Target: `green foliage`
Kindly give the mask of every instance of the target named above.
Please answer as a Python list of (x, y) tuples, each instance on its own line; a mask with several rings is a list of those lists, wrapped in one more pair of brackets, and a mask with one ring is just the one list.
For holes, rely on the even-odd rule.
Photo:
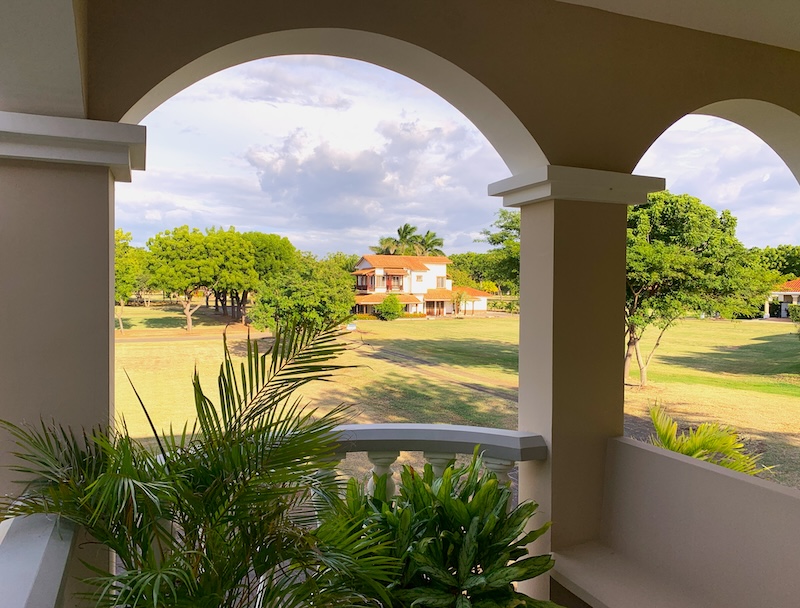
[[(260, 355), (255, 342), (249, 343), (247, 360), (237, 370), (227, 350), (218, 377), (219, 402), (214, 404), (195, 373), (194, 388), (197, 429), (155, 437), (161, 450), (158, 457), (127, 433), (124, 423), (119, 431), (96, 429), (76, 432), (49, 422), (25, 428), (6, 422), (0, 423), (17, 441), (21, 463), (14, 468), (30, 480), (18, 500), (5, 499), (3, 518), (34, 513), (54, 513), (81, 526), (115, 553), (124, 570), (117, 574), (100, 572), (91, 580), (97, 591), (93, 598), (97, 606), (178, 608), (183, 607), (235, 608), (360, 605), (365, 594), (381, 599), (386, 585), (396, 577), (396, 563), (390, 556), (381, 531), (374, 525), (353, 527), (337, 505), (333, 429), (344, 418), (341, 408), (324, 415), (308, 409), (291, 395), (308, 382), (329, 380), (340, 366), (331, 361), (343, 350), (335, 324), (321, 327), (307, 325), (279, 326), (271, 352)], [(331, 512), (325, 523), (315, 529), (312, 502), (329, 504)]]
[(493, 232), (489, 229), (482, 231), (486, 242), (495, 247), (487, 255), (486, 264), (490, 270), (488, 277), (510, 293), (519, 293), (520, 243), (521, 220), (520, 213), (514, 210), (502, 208), (497, 212), (497, 218), (492, 225), (497, 230)]
[(277, 324), (291, 320), (303, 319), (309, 322), (322, 323), (348, 316), (354, 304), (354, 284), (355, 278), (342, 268), (336, 260), (318, 260), (311, 254), (305, 253), (300, 255), (298, 263), (281, 273), (273, 273), (264, 280), (259, 290), (249, 314), (252, 324), (258, 328), (274, 328)]
[(390, 321), (399, 318), (403, 313), (404, 308), (399, 299), (395, 294), (389, 294), (384, 300), (375, 306), (375, 313), (378, 318), (384, 321)]
[(789, 317), (792, 321), (796, 323), (800, 323), (800, 305), (796, 304), (788, 304), (788, 311)]
[(115, 229), (114, 237), (115, 241), (114, 267), (115, 271), (114, 296), (115, 300), (123, 303), (135, 293), (137, 285), (137, 276), (140, 272), (136, 249), (130, 246), (131, 234), (119, 229)]
[(796, 277), (800, 276), (800, 245), (784, 245), (773, 247), (768, 246), (762, 249), (754, 248), (754, 252), (759, 256), (762, 263), (765, 267), (774, 270), (790, 279)]
[(626, 357), (626, 374), (635, 353), (640, 369), (640, 384), (646, 384), (646, 369), (654, 351), (645, 357), (639, 350), (640, 337), (648, 327), (654, 326), (663, 332), (679, 318), (692, 310), (716, 314), (727, 318), (757, 314), (778, 277), (777, 273), (764, 268), (755, 254), (745, 249), (735, 236), (736, 220), (727, 210), (720, 214), (693, 196), (677, 195), (664, 191), (648, 195), (648, 204), (629, 208), (627, 236), (627, 282), (625, 316), (628, 351)]
[(250, 242), (253, 247), (254, 257), (254, 267), (260, 281), (264, 281), (274, 273), (281, 273), (285, 271), (297, 262), (298, 255), (297, 251), (288, 238), (277, 235), (258, 232), (248, 232), (241, 235)]
[(649, 439), (653, 445), (750, 475), (754, 475), (769, 469), (758, 465), (760, 457), (746, 452), (737, 432), (734, 428), (716, 423), (702, 423), (697, 427), (678, 434), (678, 424), (659, 406), (650, 407), (650, 415), (656, 434)]
[(401, 575), (389, 586), (392, 607), (489, 608), (498, 606), (542, 608), (555, 607), (554, 603), (535, 600), (517, 592), (512, 583), (533, 578), (549, 570), (554, 565), (551, 555), (528, 556), (527, 545), (546, 532), (550, 524), (526, 533), (526, 525), (538, 506), (530, 501), (510, 510), (511, 492), (509, 484), (500, 484), (494, 474), (482, 470), (482, 461), (477, 451), (468, 467), (458, 468), (451, 464), (440, 478), (435, 478), (431, 466), (427, 464), (422, 474), (407, 466), (402, 471), (398, 497), (387, 500), (384, 484), (377, 479), (375, 497), (368, 497), (355, 479), (348, 484), (346, 503), (353, 521), (358, 524), (378, 526), (393, 542), (392, 552), (402, 563)]
[(191, 299), (191, 294), (200, 288), (213, 283), (215, 269), (206, 247), (205, 235), (196, 228), (190, 229), (187, 225), (159, 233), (147, 241), (151, 257), (153, 282), (155, 286), (169, 293), (180, 293), (187, 299)]
[(450, 267), (447, 272), (448, 278), (452, 279), (453, 286), (460, 286), (478, 288), (479, 285), (477, 281), (472, 278), (466, 271), (458, 268)]

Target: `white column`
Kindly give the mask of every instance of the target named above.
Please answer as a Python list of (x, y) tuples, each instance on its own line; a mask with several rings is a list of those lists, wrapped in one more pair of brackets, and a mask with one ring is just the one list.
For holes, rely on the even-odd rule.
[(767, 319), (770, 318), (770, 312), (769, 307), (770, 301), (769, 299), (765, 301), (763, 318)]
[[(550, 453), (545, 462), (519, 463), (520, 500), (533, 499), (541, 505), (533, 526), (539, 526), (551, 519), (554, 523), (551, 533), (540, 539), (532, 549), (537, 553), (564, 548), (599, 537), (607, 439), (623, 433), (623, 312), (625, 297), (625, 254), (627, 205), (644, 203), (648, 192), (664, 189), (663, 179), (568, 167), (548, 166), (526, 175), (518, 175), (489, 186), (489, 194), (503, 197), (505, 206), (521, 207), (521, 266), (519, 377), (519, 429), (543, 434)], [(546, 576), (519, 587), (541, 598), (549, 589)], [(565, 305), (566, 297), (578, 282), (587, 308)]]

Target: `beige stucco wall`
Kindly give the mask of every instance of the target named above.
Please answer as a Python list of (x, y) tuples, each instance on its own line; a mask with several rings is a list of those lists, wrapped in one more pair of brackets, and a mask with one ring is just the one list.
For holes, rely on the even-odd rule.
[[(201, 56), (242, 39), (273, 32), (303, 28), (341, 28), (379, 33), (425, 48), (471, 74), (497, 95), (530, 131), (550, 163), (629, 172), (660, 133), (681, 116), (720, 100), (742, 98), (768, 101), (800, 114), (800, 80), (781, 75), (800, 73), (800, 54), (791, 51), (547, 0), (505, 0), (500, 4), (487, 0), (408, 0), (399, 4), (358, 0), (343, 3), (242, 0), (233, 5), (212, 0), (173, 1), (147, 0), (131, 1), (90, 2), (88, 18), (88, 50), (89, 118), (118, 121), (138, 100), (165, 78)], [(448, 97), (448, 83), (442, 81), (438, 91)]]
[[(78, 429), (108, 422), (110, 402), (110, 365), (114, 364), (111, 340), (111, 243), (113, 219), (108, 169), (102, 168), (0, 160), (0, 281), (6, 306), (6, 314), (0, 316), (0, 396), (0, 417), (15, 423), (54, 419)], [(20, 477), (5, 467), (10, 461), (10, 442), (4, 433), (0, 450), (0, 493), (14, 491), (10, 480)]]

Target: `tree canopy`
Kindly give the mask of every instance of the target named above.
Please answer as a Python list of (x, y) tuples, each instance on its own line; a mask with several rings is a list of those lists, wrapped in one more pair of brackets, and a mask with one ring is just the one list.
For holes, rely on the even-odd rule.
[(486, 264), (489, 274), (488, 278), (504, 289), (513, 293), (519, 293), (520, 243), (520, 213), (514, 210), (502, 208), (498, 210), (497, 217), (492, 226), (497, 230), (485, 229), (482, 233), (485, 241), (494, 247), (486, 256)]
[(350, 312), (354, 304), (354, 286), (355, 278), (334, 259), (317, 260), (311, 253), (302, 253), (298, 264), (283, 273), (270, 275), (263, 281), (249, 314), (254, 326), (262, 329), (266, 327), (272, 329), (280, 322), (300, 319), (310, 323), (321, 323), (346, 317)]
[[(640, 371), (640, 385), (647, 384), (647, 367), (665, 331), (679, 318), (692, 311), (728, 317), (752, 315), (758, 311), (779, 275), (763, 266), (758, 255), (744, 248), (735, 235), (736, 219), (727, 210), (719, 214), (696, 198), (685, 194), (678, 196), (666, 191), (649, 194), (647, 204), (629, 209), (627, 235), (627, 277), (625, 319), (627, 345), (624, 376), (628, 377), (632, 361), (635, 355)], [(640, 349), (642, 333), (651, 325), (661, 330), (652, 352), (645, 356)]]

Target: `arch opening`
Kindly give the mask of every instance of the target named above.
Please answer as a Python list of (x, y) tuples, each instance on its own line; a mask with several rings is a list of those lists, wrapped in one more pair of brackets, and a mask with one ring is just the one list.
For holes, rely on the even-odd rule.
[(286, 55), (329, 55), (366, 61), (407, 76), (441, 96), (460, 111), (482, 132), (495, 148), (512, 174), (522, 173), (547, 163), (547, 158), (533, 137), (508, 107), (486, 86), (461, 68), (430, 51), (409, 43), (383, 35), (357, 30), (327, 28), (323, 29), (302, 29), (263, 34), (227, 45), (196, 59), (175, 72), (152, 89), (127, 111), (120, 122), (137, 123), (162, 103), (191, 84), (226, 68), (256, 59)]

